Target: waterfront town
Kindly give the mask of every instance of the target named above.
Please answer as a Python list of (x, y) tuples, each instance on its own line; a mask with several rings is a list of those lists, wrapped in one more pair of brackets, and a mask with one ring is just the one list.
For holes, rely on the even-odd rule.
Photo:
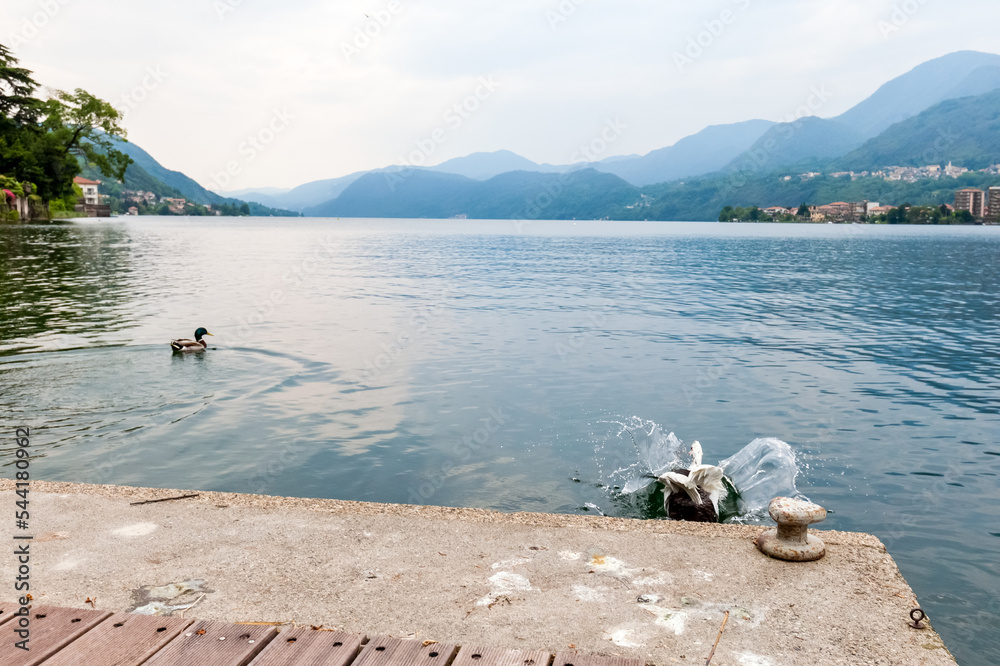
[[(722, 222), (876, 223), (903, 224), (1000, 224), (1000, 186), (990, 186), (985, 189), (967, 187), (955, 191), (953, 203), (936, 205), (913, 205), (904, 202), (897, 205), (885, 205), (876, 201), (836, 201), (820, 205), (804, 202), (799, 205), (785, 206), (781, 205), (740, 207), (726, 206), (717, 219)], [(251, 213), (246, 203), (238, 207), (229, 203), (217, 205), (197, 203), (182, 197), (162, 196), (151, 191), (122, 189), (120, 183), (112, 183), (112, 194), (101, 193), (102, 182), (78, 176), (73, 181), (76, 194), (73, 201), (53, 202), (51, 211), (38, 208), (40, 202), (34, 201), (31, 192), (6, 179), (0, 182), (4, 208), (13, 219), (33, 219), (53, 217), (108, 217), (118, 215), (247, 215)], [(925, 180), (956, 179), (971, 170), (950, 164), (918, 167), (888, 167), (872, 172), (840, 172), (825, 174), (830, 178), (874, 178), (911, 183)], [(825, 175), (816, 171), (781, 178), (784, 182), (796, 177), (804, 181)], [(978, 172), (989, 175), (1000, 175), (1000, 163)], [(648, 195), (639, 194), (644, 201)]]
[[(719, 221), (850, 223), (895, 223), (1000, 224), (1000, 186), (985, 189), (965, 188), (956, 191), (953, 203), (936, 206), (912, 206), (906, 203), (895, 206), (867, 200), (853, 202), (839, 201), (818, 205), (803, 203), (798, 206), (738, 207), (726, 206), (720, 214)], [(889, 181), (915, 182), (928, 179), (956, 178), (971, 171), (967, 168), (954, 166), (950, 162), (946, 166), (934, 165), (919, 167), (888, 167), (872, 172), (839, 172), (827, 174), (833, 178), (879, 178)], [(784, 176), (781, 180), (788, 181), (796, 177), (806, 181), (824, 175), (819, 172), (810, 172), (791, 176)], [(995, 164), (979, 172), (989, 175), (1000, 175), (1000, 164)]]
[[(817, 222), (852, 223), (891, 222), (902, 223), (913, 222), (912, 215), (908, 218), (906, 214), (910, 206), (884, 206), (876, 201), (836, 201), (820, 206), (804, 204), (798, 207), (770, 206), (766, 208), (734, 208), (727, 206), (718, 217), (720, 222), (736, 221), (741, 222)], [(923, 223), (968, 224), (980, 223), (993, 224), (1000, 222), (1000, 187), (992, 187), (987, 191), (969, 187), (955, 192), (955, 203), (938, 206), (915, 207), (928, 212)]]

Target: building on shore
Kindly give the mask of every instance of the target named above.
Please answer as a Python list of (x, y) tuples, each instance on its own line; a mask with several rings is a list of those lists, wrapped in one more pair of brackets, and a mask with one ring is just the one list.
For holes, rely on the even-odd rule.
[(813, 221), (856, 222), (865, 221), (869, 214), (869, 200), (858, 202), (835, 202), (818, 207), (817, 211), (819, 215), (813, 214)]
[(166, 202), (171, 213), (180, 215), (184, 213), (187, 202), (184, 198), (161, 197), (161, 202)]
[(102, 196), (99, 192), (100, 181), (95, 181), (77, 176), (73, 182), (80, 187), (83, 193), (83, 198), (79, 200), (75, 207), (75, 211), (84, 213), (90, 217), (110, 217), (111, 213), (109, 205), (102, 203)]
[[(986, 211), (986, 193), (982, 190), (974, 188), (966, 188), (956, 192), (954, 206), (955, 210), (967, 210), (977, 219), (985, 217)], [(991, 188), (991, 194), (994, 189), (1000, 190), (1000, 188)]]
[(78, 176), (73, 179), (73, 183), (80, 187), (83, 193), (83, 199), (85, 204), (90, 205), (96, 205), (100, 203), (100, 196), (99, 191), (100, 181), (95, 181)]
[(1000, 222), (1000, 187), (990, 187), (989, 191), (988, 208), (985, 217), (995, 222)]

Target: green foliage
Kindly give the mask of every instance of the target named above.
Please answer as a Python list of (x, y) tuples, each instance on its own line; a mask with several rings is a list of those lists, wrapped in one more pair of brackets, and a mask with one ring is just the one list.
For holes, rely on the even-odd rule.
[(76, 203), (80, 199), (84, 198), (83, 189), (74, 183), (72, 186), (72, 193), (62, 198), (54, 199), (49, 203), (49, 210), (55, 216), (60, 216), (74, 212)]
[[(914, 206), (906, 203), (887, 212), (863, 221), (892, 224), (970, 224), (976, 222), (969, 211), (950, 211), (947, 206)], [(801, 222), (804, 216), (784, 215), (773, 217), (756, 207), (748, 208), (727, 206), (720, 212), (719, 222)], [(808, 215), (808, 208), (804, 203), (799, 209), (805, 208)]]
[(33, 79), (29, 70), (17, 66), (18, 61), (4, 44), (0, 44), (0, 119), (7, 121), (14, 125), (21, 125), (32, 124), (38, 120), (40, 102), (33, 96), (38, 84)]
[(72, 180), (80, 171), (78, 156), (93, 164), (106, 176), (121, 178), (129, 162), (128, 156), (112, 148), (112, 138), (125, 138), (125, 131), (119, 124), (120, 114), (108, 103), (80, 89), (73, 92), (53, 91), (49, 99), (43, 100), (34, 97), (37, 86), (29, 71), (17, 66), (17, 61), (6, 47), (0, 44), (0, 173), (5, 173), (19, 181), (31, 181), (37, 185), (35, 193), (47, 202), (72, 195)]
[(758, 207), (754, 206), (745, 208), (739, 207), (726, 206), (719, 215), (719, 222), (749, 222), (772, 221), (774, 220)]
[(982, 169), (1000, 161), (1000, 89), (986, 94), (945, 101), (909, 119), (896, 124), (836, 162), (836, 167), (851, 170), (871, 170), (891, 165), (900, 166), (920, 166), (951, 162), (972, 169)]
[(16, 180), (7, 176), (0, 174), (0, 189), (10, 190), (14, 194), (19, 197), (23, 197), (25, 193), (22, 184)]
[(786, 181), (777, 172), (748, 178), (740, 175), (714, 175), (703, 178), (646, 187), (641, 190), (653, 203), (641, 212), (622, 210), (611, 216), (617, 219), (697, 220), (715, 220), (723, 208), (736, 202), (747, 207), (780, 205), (788, 207), (796, 201), (824, 204), (836, 201), (876, 201), (884, 205), (898, 206), (902, 202), (910, 201), (925, 205), (953, 204), (956, 190), (971, 187), (982, 189), (1000, 185), (1000, 176), (971, 171), (957, 178), (927, 179), (910, 183), (869, 177), (856, 179), (821, 176), (805, 180), (795, 177)]
[(950, 212), (946, 206), (912, 206), (907, 203), (879, 216), (875, 216), (872, 221), (881, 223), (896, 224), (933, 224), (937, 225), (942, 224), (948, 225), (953, 224), (970, 224), (976, 221), (969, 211), (960, 211)]

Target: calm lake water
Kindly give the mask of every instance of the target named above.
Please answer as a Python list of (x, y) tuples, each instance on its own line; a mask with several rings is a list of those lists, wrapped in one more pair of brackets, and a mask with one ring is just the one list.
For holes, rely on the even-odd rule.
[[(875, 533), (883, 540), (961, 664), (997, 664), (1000, 651), (1000, 227), (941, 228), (660, 223), (405, 221), (143, 218), (35, 226), (0, 225), (0, 404), (10, 436), (15, 424), (32, 426), (36, 476), (56, 480), (571, 513), (599, 509), (609, 514), (660, 519), (654, 502), (616, 496), (614, 471), (636, 462), (635, 449), (618, 424), (672, 431), (684, 441), (701, 440), (709, 463), (731, 455), (758, 436), (788, 441), (800, 459), (799, 491), (833, 511), (824, 527)], [(171, 337), (190, 337), (200, 325), (216, 334), (205, 354), (174, 356), (166, 345)], [(0, 461), (11, 476), (12, 436), (0, 438)]]

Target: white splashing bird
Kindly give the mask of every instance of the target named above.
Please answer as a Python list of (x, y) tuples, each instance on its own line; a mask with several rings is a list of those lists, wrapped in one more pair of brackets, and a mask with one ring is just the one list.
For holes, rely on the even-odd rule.
[(664, 510), (671, 519), (701, 522), (719, 522), (719, 502), (726, 495), (727, 490), (723, 482), (723, 470), (718, 466), (702, 464), (703, 452), (699, 441), (694, 441), (689, 452), (694, 463), (690, 469), (677, 468), (659, 477), (665, 488)]

